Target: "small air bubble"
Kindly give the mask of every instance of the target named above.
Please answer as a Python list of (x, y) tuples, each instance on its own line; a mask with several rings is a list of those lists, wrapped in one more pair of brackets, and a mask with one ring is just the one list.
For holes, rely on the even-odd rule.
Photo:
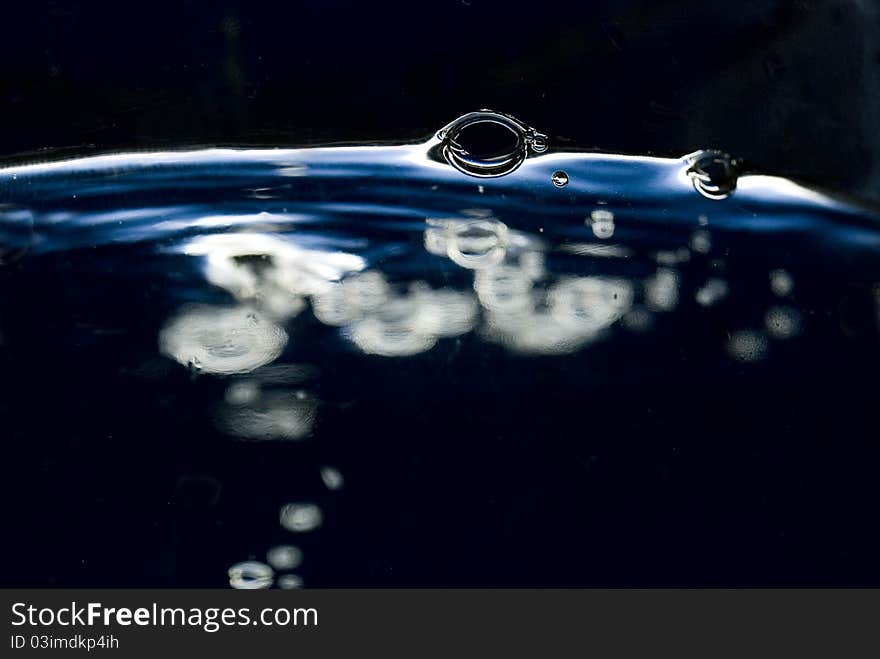
[(765, 318), (765, 326), (771, 338), (784, 340), (795, 337), (801, 332), (801, 316), (797, 311), (789, 307), (773, 307), (767, 311)]
[(231, 566), (228, 571), (229, 583), (232, 588), (246, 590), (265, 589), (271, 586), (274, 574), (273, 570), (267, 565), (263, 563), (255, 561), (246, 561)]
[(732, 194), (736, 188), (740, 167), (740, 162), (727, 154), (716, 150), (698, 151), (684, 158), (687, 163), (686, 175), (690, 178), (695, 189), (704, 197), (715, 200), (723, 200)]
[(606, 239), (613, 236), (615, 227), (614, 222), (614, 215), (611, 211), (603, 209), (597, 209), (592, 211), (588, 222), (591, 226), (594, 236), (600, 239)]
[(767, 348), (767, 339), (763, 334), (752, 330), (741, 330), (733, 333), (728, 341), (727, 346), (728, 353), (734, 358), (739, 361), (748, 362), (754, 362), (762, 359), (766, 356)]
[(323, 520), (323, 515), (321, 510), (316, 504), (300, 503), (292, 503), (283, 506), (280, 512), (280, 523), (286, 529), (293, 532), (307, 532), (315, 529), (320, 526)]
[(322, 481), (327, 488), (331, 490), (340, 490), (344, 485), (344, 477), (338, 469), (327, 466), (321, 469), (320, 473)]
[(551, 180), (554, 186), (561, 188), (568, 184), (569, 180), (568, 174), (560, 169), (552, 174)]
[(727, 296), (729, 290), (728, 285), (723, 279), (713, 278), (707, 281), (703, 286), (696, 291), (695, 298), (698, 304), (704, 307), (709, 307), (715, 305)]
[(711, 237), (708, 231), (702, 230), (694, 232), (691, 238), (690, 244), (693, 251), (703, 254), (707, 254), (711, 249)]
[(278, 589), (288, 590), (301, 589), (304, 585), (303, 579), (300, 576), (293, 574), (280, 575), (277, 581)]
[(791, 294), (794, 288), (794, 281), (791, 275), (786, 270), (778, 269), (773, 271), (769, 274), (770, 282), (770, 286), (773, 293), (779, 297), (785, 297)]
[(267, 562), (273, 567), (278, 570), (287, 570), (294, 569), (302, 563), (303, 556), (302, 552), (299, 548), (292, 545), (283, 545), (274, 547), (267, 552)]

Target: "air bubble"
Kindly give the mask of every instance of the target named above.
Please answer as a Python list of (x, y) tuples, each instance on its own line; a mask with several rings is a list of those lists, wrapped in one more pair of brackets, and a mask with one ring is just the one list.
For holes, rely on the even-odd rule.
[(277, 585), (279, 589), (288, 590), (302, 589), (304, 585), (303, 577), (293, 574), (287, 574), (279, 577), (277, 581)]
[(767, 340), (766, 336), (759, 332), (751, 330), (742, 330), (733, 333), (728, 341), (727, 346), (728, 353), (734, 358), (739, 361), (746, 362), (753, 362), (761, 360), (766, 356), (767, 348)]
[(161, 352), (182, 364), (191, 366), (208, 373), (224, 375), (249, 372), (273, 361), (280, 355), (288, 339), (287, 333), (263, 314), (247, 307), (216, 307), (203, 305), (186, 308), (166, 325), (160, 333), (159, 342)]
[(707, 254), (711, 249), (711, 237), (708, 231), (700, 230), (692, 234), (690, 242), (690, 246), (692, 250), (701, 254)]
[(646, 306), (653, 311), (670, 311), (677, 306), (679, 298), (679, 287), (680, 279), (677, 271), (666, 268), (659, 268), (655, 274), (644, 281), (644, 293)]
[(797, 311), (789, 307), (772, 307), (768, 311), (765, 317), (765, 326), (771, 338), (783, 340), (796, 337), (800, 333), (801, 327), (801, 316)]
[(344, 485), (344, 477), (340, 471), (333, 467), (328, 466), (321, 468), (320, 473), (322, 481), (327, 488), (331, 490), (340, 490)]
[(559, 170), (552, 173), (551, 180), (554, 186), (561, 188), (568, 184), (569, 180), (567, 173), (561, 170)]
[(695, 298), (698, 304), (704, 307), (709, 307), (715, 305), (727, 296), (728, 292), (728, 284), (723, 279), (713, 278), (707, 281), (701, 288), (696, 291)]
[(794, 289), (794, 280), (787, 270), (779, 269), (773, 271), (769, 274), (771, 291), (778, 297), (785, 297), (791, 294)]
[(547, 137), (511, 116), (487, 110), (481, 110), (460, 117), (439, 131), (436, 136), (440, 141), (438, 148), (440, 157), (434, 158), (444, 160), (458, 170), (469, 175), (483, 178), (504, 176), (516, 170), (530, 153), (542, 153), (547, 150)]
[(490, 220), (481, 220), (472, 222), (458, 222), (450, 225), (448, 229), (447, 242), (447, 255), (456, 264), (469, 269), (478, 269), (499, 263), (504, 258), (507, 228), (503, 223)]
[(229, 583), (232, 588), (245, 590), (268, 589), (272, 584), (274, 573), (272, 568), (265, 564), (257, 561), (246, 561), (234, 565), (229, 568), (228, 573)]
[(688, 165), (686, 172), (687, 176), (691, 179), (695, 189), (704, 197), (715, 200), (725, 199), (733, 193), (736, 188), (740, 167), (740, 162), (729, 155), (720, 151), (711, 150), (697, 152), (684, 158)]
[(615, 227), (614, 220), (614, 215), (611, 211), (603, 209), (598, 209), (591, 212), (589, 223), (591, 226), (594, 236), (599, 239), (607, 239), (613, 236)]
[(298, 547), (291, 545), (282, 545), (271, 548), (267, 553), (267, 560), (270, 565), (278, 570), (289, 570), (294, 569), (302, 563), (303, 555), (302, 551)]
[(321, 510), (317, 505), (309, 503), (292, 503), (282, 506), (280, 513), (280, 522), (281, 526), (289, 531), (296, 532), (306, 532), (311, 531), (319, 527), (323, 521), (323, 514)]

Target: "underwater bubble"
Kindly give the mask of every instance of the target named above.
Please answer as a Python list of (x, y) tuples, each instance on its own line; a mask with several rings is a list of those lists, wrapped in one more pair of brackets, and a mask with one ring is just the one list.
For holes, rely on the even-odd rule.
[(540, 279), (545, 275), (544, 259), (544, 255), (537, 251), (527, 251), (521, 254), (515, 266), (524, 276), (529, 278), (533, 281)]
[(740, 330), (731, 334), (726, 347), (729, 354), (737, 360), (745, 362), (752, 362), (761, 360), (766, 356), (767, 348), (767, 339), (765, 335), (759, 332), (751, 330)]
[(270, 565), (277, 570), (287, 570), (294, 569), (302, 563), (303, 557), (303, 553), (298, 547), (291, 545), (282, 545), (271, 548), (267, 553), (267, 560)]
[(447, 250), (447, 256), (456, 264), (469, 269), (485, 268), (498, 263), (504, 259), (507, 239), (507, 226), (501, 222), (488, 220), (453, 222), (448, 225)]
[(409, 297), (400, 297), (391, 300), (375, 313), (367, 316), (348, 327), (349, 337), (360, 349), (369, 354), (394, 357), (411, 356), (428, 350), (436, 344), (437, 337), (430, 330), (430, 319), (425, 317), (425, 311), (429, 316), (431, 311)]
[(304, 584), (302, 577), (294, 574), (286, 574), (278, 577), (277, 582), (278, 588), (286, 590), (294, 590), (303, 588)]
[(551, 313), (530, 308), (513, 313), (497, 312), (489, 312), (484, 332), (487, 337), (501, 343), (511, 351), (524, 354), (549, 355), (567, 354), (575, 351), (596, 337), (596, 330), (588, 325), (580, 326), (575, 323), (562, 323)]
[(571, 353), (600, 337), (600, 332), (609, 326), (626, 311), (632, 301), (632, 286), (628, 280), (599, 277), (573, 277), (560, 279), (543, 296), (533, 289), (533, 279), (525, 270), (514, 266), (504, 266), (496, 269), (481, 272), (482, 277), (475, 278), (475, 287), (486, 311), (486, 321), (481, 333), (488, 339), (499, 342), (512, 351), (523, 354), (556, 355)]
[(729, 289), (726, 281), (719, 278), (713, 278), (706, 281), (706, 283), (696, 291), (695, 296), (697, 303), (704, 307), (709, 307), (715, 305), (726, 297)]
[(691, 180), (695, 189), (704, 197), (715, 200), (725, 199), (735, 191), (740, 169), (740, 162), (728, 154), (715, 150), (704, 150), (684, 157), (687, 164), (686, 174)]
[(478, 312), (478, 305), (471, 294), (460, 292), (450, 289), (432, 289), (425, 285), (414, 284), (410, 296), (414, 303), (421, 311), (422, 321), (420, 325), (423, 332), (429, 333), (437, 337), (451, 337), (465, 334), (473, 328)]
[(577, 277), (560, 280), (548, 292), (548, 303), (553, 317), (562, 324), (576, 327), (585, 332), (596, 332), (609, 326), (623, 315), (631, 305), (633, 297), (632, 283), (627, 280), (596, 277)]
[(346, 278), (341, 282), (330, 286), (312, 298), (312, 308), (316, 318), (325, 324), (337, 326), (349, 324), (365, 317), (368, 313), (381, 307), (390, 298), (390, 287), (384, 276), (379, 271), (367, 271)]
[(426, 226), (423, 238), (425, 250), (430, 253), (439, 256), (447, 256), (448, 232), (449, 223), (460, 220), (426, 218)]
[(370, 311), (378, 308), (385, 303), (390, 294), (390, 288), (384, 276), (379, 272), (374, 270), (352, 275), (342, 280), (341, 285), (345, 297), (348, 303), (363, 311)]
[(324, 291), (314, 296), (311, 301), (312, 311), (316, 318), (325, 325), (342, 326), (362, 318), (364, 314), (356, 305), (352, 305), (347, 297), (341, 284), (334, 284)]
[[(448, 289), (432, 289), (424, 282), (413, 282), (407, 294), (390, 297), (380, 306), (374, 309), (344, 309), (345, 313), (337, 313), (333, 319), (345, 327), (345, 335), (362, 350), (369, 354), (398, 357), (411, 356), (432, 348), (439, 337), (458, 336), (471, 330), (476, 322), (478, 307), (472, 295)], [(323, 322), (329, 320), (326, 305), (322, 302), (315, 307), (316, 314)]]
[(274, 576), (274, 572), (270, 566), (257, 561), (245, 561), (231, 566), (228, 570), (229, 583), (232, 588), (245, 590), (264, 589), (269, 588), (272, 584)]
[(321, 467), (320, 474), (322, 481), (327, 488), (334, 491), (342, 489), (344, 485), (344, 479), (342, 474), (338, 469), (329, 466)]
[(795, 337), (800, 333), (801, 327), (801, 316), (795, 309), (788, 307), (777, 306), (769, 309), (765, 316), (765, 325), (767, 332), (771, 338), (778, 339), (787, 339)]
[(290, 503), (283, 506), (280, 511), (279, 517), (281, 526), (289, 531), (296, 532), (309, 532), (319, 527), (323, 521), (323, 512), (316, 504), (308, 503)]
[(436, 343), (436, 337), (429, 334), (422, 334), (411, 331), (401, 325), (394, 326), (375, 318), (368, 318), (354, 325), (351, 330), (351, 339), (362, 350), (368, 354), (390, 357), (403, 357), (412, 356), (430, 350)]
[(594, 236), (600, 239), (606, 239), (613, 236), (615, 227), (614, 222), (614, 215), (611, 211), (604, 209), (597, 209), (592, 211), (588, 222), (591, 226)]
[(594, 222), (592, 225), (592, 230), (596, 238), (601, 239), (607, 239), (612, 237), (614, 233), (614, 222)]
[(565, 186), (568, 184), (569, 180), (567, 173), (561, 170), (557, 170), (552, 174), (551, 179), (554, 186), (560, 188)]
[(677, 307), (679, 296), (679, 275), (677, 271), (666, 268), (659, 268), (655, 274), (645, 280), (643, 284), (646, 305), (651, 311), (669, 311)]
[(217, 416), (217, 425), (224, 432), (239, 439), (250, 440), (298, 440), (307, 437), (311, 432), (317, 417), (317, 402), (313, 399), (293, 392), (276, 391), (265, 394), (245, 405), (238, 405), (221, 409)]
[(208, 373), (219, 374), (247, 373), (278, 358), (287, 342), (288, 336), (284, 330), (258, 311), (247, 307), (219, 307), (203, 305), (187, 307), (167, 324), (160, 333), (159, 340), (161, 352), (182, 364)]
[(494, 268), (477, 272), (474, 282), (474, 288), (481, 303), (486, 309), (499, 313), (512, 313), (530, 307), (533, 302), (532, 291), (535, 275), (531, 270), (511, 265), (502, 265)]
[(769, 273), (770, 285), (771, 290), (777, 297), (785, 297), (791, 294), (794, 289), (794, 280), (790, 274), (784, 269), (777, 269)]
[(690, 241), (690, 248), (695, 252), (702, 254), (707, 254), (711, 249), (712, 244), (710, 232), (703, 230), (693, 232)]

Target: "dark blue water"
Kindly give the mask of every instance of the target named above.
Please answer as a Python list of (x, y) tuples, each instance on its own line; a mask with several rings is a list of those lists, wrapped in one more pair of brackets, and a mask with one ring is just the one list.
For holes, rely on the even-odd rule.
[(357, 585), (879, 585), (877, 396), (880, 379), (880, 217), (869, 209), (772, 176), (740, 175), (734, 193), (710, 200), (696, 189), (688, 160), (561, 152), (532, 155), (514, 172), (494, 179), (468, 176), (436, 157), (437, 139), (424, 144), (383, 147), (190, 151), (123, 154), (0, 169), (0, 414), (5, 472), (15, 492), (6, 513), (4, 585), (313, 587)]

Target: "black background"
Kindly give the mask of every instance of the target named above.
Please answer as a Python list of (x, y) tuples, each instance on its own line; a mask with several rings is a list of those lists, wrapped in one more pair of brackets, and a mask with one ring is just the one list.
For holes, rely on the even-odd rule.
[[(485, 106), (508, 112), (549, 134), (557, 146), (677, 156), (702, 147), (723, 147), (765, 171), (798, 177), (838, 191), (876, 198), (880, 53), (877, 7), (868, 2), (771, 2), (711, 3), (634, 1), (496, 6), (470, 1), (422, 3), (52, 3), (4, 4), (0, 53), (0, 155), (8, 160), (53, 158), (63, 154), (207, 144), (301, 144), (419, 140), (459, 114)], [(841, 301), (823, 334), (837, 339), (791, 357), (790, 369), (758, 370), (747, 378), (704, 365), (723, 382), (706, 388), (681, 365), (681, 357), (644, 344), (643, 353), (602, 353), (640, 368), (635, 387), (626, 368), (606, 390), (627, 395), (583, 402), (569, 384), (589, 382), (590, 361), (511, 363), (501, 371), (475, 339), (462, 349), (464, 367), (450, 395), (490, 401), (439, 424), (448, 405), (428, 376), (442, 371), (444, 352), (426, 354), (407, 369), (391, 369), (381, 360), (358, 366), (339, 360), (341, 399), (359, 392), (346, 424), (322, 429), (339, 440), (333, 455), (305, 455), (302, 464), (338, 463), (358, 496), (328, 513), (321, 547), (304, 546), (317, 585), (861, 585), (878, 583), (876, 511), (876, 332), (868, 319), (870, 351), (854, 349), (838, 331)], [(126, 264), (145, 262), (138, 252), (112, 268), (86, 252), (42, 266), (27, 260), (2, 284), (5, 340), (27, 337), (42, 351), (6, 350), (2, 372), (10, 375), (0, 408), (11, 423), (2, 430), (16, 503), (8, 513), (10, 534), (7, 585), (220, 585), (230, 559), (276, 542), (259, 529), (277, 528), (277, 505), (293, 482), (306, 500), (321, 484), (291, 471), (282, 454), (228, 445), (220, 451), (204, 430), (221, 385), (193, 387), (188, 373), (160, 361), (152, 377), (120, 374), (119, 364), (151, 364), (157, 332), (176, 302), (125, 280)], [(844, 279), (824, 263), (798, 282), (805, 291)], [(679, 379), (658, 396), (644, 370), (650, 365)], [(873, 311), (870, 288), (862, 281), (855, 297), (861, 319)], [(360, 431), (389, 422), (392, 432), (380, 442), (363, 442)], [(497, 427), (508, 409), (544, 411), (526, 423), (514, 417)], [(696, 340), (711, 341), (701, 324), (684, 324)], [(141, 334), (113, 334), (122, 319)], [(217, 525), (211, 510), (218, 500), (226, 527)], [(586, 429), (578, 425), (594, 410), (601, 411)], [(503, 400), (494, 384), (515, 394)]]
[(724, 148), (762, 170), (795, 177), (842, 192), (876, 197), (880, 71), (879, 11), (871, 1), (753, 0), (742, 2), (683, 2), (630, 0), (559, 3), (489, 3), (482, 0), (363, 3), (329, 0), (318, 2), (256, 2), (63, 2), (5, 3), (0, 41), (0, 154), (7, 158), (46, 158), (41, 149), (84, 152), (197, 144), (303, 144), (421, 139), (456, 116), (484, 106), (511, 113), (553, 136), (556, 145), (640, 154), (679, 155), (704, 147)]

